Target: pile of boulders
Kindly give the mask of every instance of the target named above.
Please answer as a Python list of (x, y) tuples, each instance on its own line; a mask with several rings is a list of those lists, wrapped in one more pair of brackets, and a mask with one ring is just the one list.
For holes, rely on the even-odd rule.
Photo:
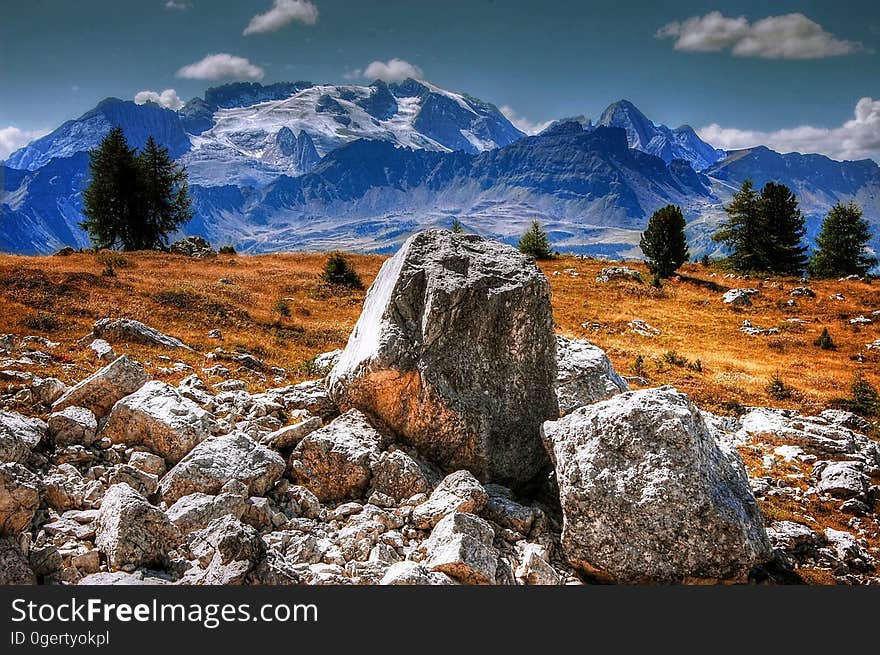
[(203, 238), (198, 236), (189, 236), (173, 243), (170, 247), (170, 253), (177, 254), (197, 259), (207, 258), (216, 256), (217, 252), (213, 248), (209, 242)]
[[(533, 261), (512, 248), (474, 236), (431, 230), (413, 236), (380, 270), (346, 348), (315, 359), (326, 378), (251, 394), (244, 383), (231, 377), (211, 387), (195, 373), (175, 385), (151, 379), (142, 366), (123, 354), (77, 384), (34, 399), (29, 414), (0, 410), (0, 582), (71, 584), (566, 584), (592, 581), (666, 583), (746, 580), (755, 567), (773, 558), (772, 546), (735, 442), (759, 420), (733, 425), (698, 410), (686, 396), (669, 387), (631, 392), (603, 352), (588, 342), (555, 336), (548, 283)], [(871, 512), (876, 495), (868, 480), (877, 463), (866, 444), (842, 426), (833, 436), (814, 437), (864, 455), (860, 463), (816, 462), (814, 483), (818, 491)], [(830, 547), (858, 553), (868, 567), (870, 556), (839, 535), (823, 535)]]

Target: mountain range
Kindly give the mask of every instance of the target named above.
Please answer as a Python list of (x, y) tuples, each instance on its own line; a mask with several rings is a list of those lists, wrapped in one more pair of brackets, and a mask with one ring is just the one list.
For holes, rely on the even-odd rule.
[(398, 84), (342, 85), (236, 83), (213, 88), (176, 111), (112, 98), (11, 155), (2, 166), (2, 202), (0, 250), (19, 253), (48, 253), (64, 245), (87, 246), (88, 238), (76, 225), (82, 220), (81, 192), (88, 180), (88, 153), (115, 124), (122, 127), (131, 145), (141, 148), (150, 134), (188, 169), (196, 217), (181, 230), (249, 252), (340, 249), (391, 252), (412, 232), (427, 226), (447, 226), (456, 217), (470, 230), (514, 242), (533, 219), (543, 222), (557, 250), (615, 257), (639, 257), (638, 238), (653, 210), (670, 203), (684, 207), (692, 254), (718, 252), (710, 237), (724, 215), (723, 207), (743, 180), (783, 182), (798, 193), (812, 239), (829, 207), (838, 201), (856, 200), (876, 227), (880, 222), (880, 168), (875, 161), (839, 162), (820, 155), (780, 154), (764, 147), (725, 152), (703, 142), (690, 126), (671, 128), (653, 122), (626, 99), (610, 105), (595, 123), (583, 117), (556, 121), (535, 137), (523, 134), (492, 104), (412, 78)]

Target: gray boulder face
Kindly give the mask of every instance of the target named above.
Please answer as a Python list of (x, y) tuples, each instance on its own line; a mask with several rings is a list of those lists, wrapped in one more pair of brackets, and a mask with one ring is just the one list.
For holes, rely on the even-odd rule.
[(468, 469), (481, 479), (517, 485), (534, 478), (548, 463), (539, 439), (540, 422), (559, 416), (554, 387), (556, 375), (555, 344), (549, 284), (535, 262), (511, 247), (476, 236), (431, 229), (410, 237), (394, 257), (385, 262), (367, 296), (362, 313), (327, 383), (330, 395), (343, 411), (355, 407), (449, 470)]
[(215, 519), (230, 515), (239, 520), (243, 516), (248, 507), (247, 497), (231, 494), (209, 495), (197, 492), (180, 498), (165, 512), (168, 518), (185, 534), (204, 528)]
[(0, 585), (6, 586), (11, 585), (33, 585), (37, 584), (36, 576), (16, 539), (12, 537), (0, 537)]
[(70, 445), (79, 444), (85, 446), (91, 445), (97, 438), (98, 423), (94, 413), (87, 409), (82, 407), (69, 406), (59, 412), (52, 413), (48, 419), (48, 434), (56, 445)]
[(428, 492), (428, 481), (418, 462), (401, 450), (394, 450), (382, 453), (373, 468), (372, 488), (376, 492), (387, 495), (397, 501), (404, 500), (420, 493)]
[(557, 370), (556, 393), (561, 417), (578, 407), (597, 402), (629, 390), (627, 382), (618, 374), (604, 351), (585, 340), (568, 338), (557, 336), (556, 354)]
[(285, 469), (284, 459), (275, 451), (258, 444), (244, 433), (236, 432), (231, 434), (209, 438), (198, 445), (160, 480), (159, 490), (162, 500), (170, 504), (185, 496), (196, 492), (213, 495), (219, 493), (225, 484), (235, 479), (247, 486), (250, 495), (264, 496), (281, 477)]
[(93, 337), (111, 341), (120, 340), (161, 347), (171, 350), (181, 349), (186, 350), (193, 350), (178, 339), (165, 334), (141, 322), (131, 319), (117, 319), (103, 318), (95, 322), (92, 329)]
[(487, 492), (477, 479), (468, 471), (462, 470), (449, 475), (440, 482), (427, 500), (414, 508), (412, 514), (413, 523), (420, 529), (431, 529), (442, 519), (452, 513), (456, 512), (477, 514), (484, 508), (488, 500)]
[(424, 547), (427, 553), (425, 564), (430, 571), (445, 573), (462, 584), (475, 585), (495, 584), (498, 564), (498, 553), (493, 546), (494, 532), (488, 522), (472, 514), (455, 512), (442, 519), (434, 528)]
[(53, 412), (59, 412), (68, 407), (75, 406), (87, 408), (99, 417), (105, 416), (116, 402), (122, 398), (135, 392), (150, 380), (149, 376), (140, 364), (123, 355), (68, 390), (52, 406)]
[(676, 583), (694, 579), (715, 580), (742, 579), (753, 565), (769, 558), (770, 546), (758, 506), (752, 493), (742, 461), (734, 449), (719, 445), (690, 398), (670, 387), (625, 393), (606, 401), (578, 409), (560, 420), (545, 422), (542, 433), (555, 466), (564, 518), (562, 544), (571, 565), (598, 580), (625, 583)]
[(369, 485), (373, 466), (378, 462), (384, 439), (370, 424), (365, 415), (355, 408), (335, 419), (326, 426), (311, 433), (300, 442), (291, 454), (289, 461), (290, 474), (294, 481), (310, 490), (320, 501), (339, 501), (362, 496)]
[(118, 401), (114, 406), (100, 436), (109, 438), (112, 442), (146, 447), (156, 454), (162, 456), (170, 465), (178, 462), (196, 446), (218, 430), (217, 422), (212, 415), (184, 396), (175, 387), (160, 381), (151, 381), (142, 386), (139, 390)]
[(153, 506), (140, 494), (124, 482), (110, 487), (105, 496), (95, 522), (95, 544), (106, 556), (109, 564), (113, 569), (129, 565), (161, 565), (165, 561), (167, 553), (180, 543), (181, 536), (177, 528), (159, 508)]
[(0, 535), (16, 535), (28, 528), (40, 503), (40, 480), (32, 473), (22, 465), (15, 463), (0, 464)]
[(23, 462), (27, 459), (32, 449), (37, 446), (46, 434), (47, 428), (46, 423), (41, 420), (24, 416), (15, 412), (0, 410), (0, 463)]

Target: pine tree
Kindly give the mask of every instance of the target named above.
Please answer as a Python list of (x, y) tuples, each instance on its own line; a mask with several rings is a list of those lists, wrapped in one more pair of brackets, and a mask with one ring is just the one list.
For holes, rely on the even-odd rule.
[(114, 127), (98, 146), (89, 153), (91, 180), (83, 194), (85, 219), (79, 226), (88, 232), (94, 246), (99, 249), (125, 247), (130, 239), (128, 226), (138, 221), (140, 191), (137, 161), (134, 150), (128, 147), (122, 128)]
[(863, 276), (877, 263), (877, 259), (869, 254), (866, 247), (871, 238), (868, 221), (864, 220), (862, 210), (855, 204), (851, 202), (846, 205), (839, 203), (832, 208), (824, 220), (819, 234), (816, 239), (816, 248), (808, 265), (809, 275), (820, 278), (826, 278), (853, 275)]
[(529, 255), (539, 260), (552, 258), (553, 254), (551, 250), (548, 237), (538, 221), (534, 221), (531, 226), (530, 230), (523, 235), (518, 244), (519, 250), (523, 253)]
[(653, 213), (646, 230), (641, 236), (640, 247), (646, 258), (649, 270), (660, 278), (670, 278), (680, 266), (688, 260), (689, 254), (686, 237), (684, 231), (686, 223), (681, 208), (673, 205), (669, 205)]
[(764, 237), (759, 209), (759, 195), (754, 189), (752, 181), (746, 180), (725, 210), (728, 215), (728, 220), (722, 223), (718, 232), (713, 235), (713, 240), (724, 244), (730, 252), (730, 262), (736, 270), (748, 272), (766, 270), (767, 264), (765, 256), (760, 245)]
[(173, 233), (193, 217), (189, 195), (186, 171), (170, 157), (167, 149), (157, 145), (150, 135), (143, 150), (137, 157), (141, 179), (143, 210), (143, 222), (135, 225), (136, 231), (132, 236), (131, 249), (159, 249), (167, 247), (168, 235)]
[(756, 270), (765, 270), (776, 274), (797, 276), (802, 274), (807, 263), (806, 246), (802, 244), (806, 231), (804, 221), (797, 198), (787, 186), (769, 181), (762, 189), (758, 203), (760, 222), (765, 230), (760, 249), (764, 260), (764, 267)]
[(458, 218), (453, 218), (451, 225), (451, 230), (453, 233), (460, 234), (464, 232), (464, 228), (462, 224)]

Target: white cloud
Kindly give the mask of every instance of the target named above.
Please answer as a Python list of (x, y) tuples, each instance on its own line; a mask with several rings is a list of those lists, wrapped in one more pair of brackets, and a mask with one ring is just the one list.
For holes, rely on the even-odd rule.
[(267, 12), (253, 16), (243, 32), (244, 35), (273, 32), (277, 31), (289, 23), (295, 21), (308, 25), (314, 25), (317, 21), (319, 14), (317, 7), (308, 0), (274, 0), (272, 8)]
[(165, 9), (171, 11), (185, 11), (191, 8), (192, 6), (190, 3), (177, 0), (167, 0), (164, 4)]
[(362, 76), (371, 80), (379, 79), (388, 83), (401, 82), (408, 78), (418, 79), (423, 77), (424, 73), (419, 67), (399, 58), (392, 58), (386, 62), (378, 61), (372, 61), (363, 71)]
[(248, 80), (253, 81), (262, 79), (266, 72), (260, 67), (253, 64), (247, 59), (226, 53), (206, 55), (202, 60), (183, 67), (177, 71), (177, 76), (188, 79), (211, 80)]
[(23, 147), (32, 141), (48, 134), (50, 130), (22, 130), (13, 126), (9, 126), (5, 128), (0, 128), (0, 161), (5, 160), (10, 154)]
[(744, 16), (734, 18), (724, 16), (720, 11), (714, 11), (703, 16), (695, 16), (682, 21), (671, 22), (660, 29), (656, 34), (657, 38), (675, 38), (674, 48), (681, 51), (694, 52), (717, 52), (728, 50), (735, 56), (774, 59), (817, 59), (851, 54), (866, 50), (861, 43), (839, 39), (825, 30), (822, 26), (800, 13), (771, 16), (752, 23)]
[(553, 121), (537, 122), (533, 122), (520, 115), (510, 106), (504, 105), (499, 108), (500, 112), (516, 127), (528, 135), (534, 135), (539, 133), (548, 127)]
[(152, 102), (168, 109), (177, 110), (183, 107), (184, 103), (179, 97), (174, 89), (167, 89), (161, 92), (146, 90), (138, 92), (134, 97), (134, 102), (139, 105), (145, 104), (147, 102)]
[(697, 132), (701, 138), (715, 146), (728, 150), (732, 150), (764, 145), (780, 152), (820, 153), (839, 160), (854, 160), (870, 158), (880, 161), (880, 101), (864, 96), (856, 105), (853, 118), (839, 127), (823, 128), (806, 125), (774, 131), (762, 131), (727, 128), (714, 124), (702, 128)]

